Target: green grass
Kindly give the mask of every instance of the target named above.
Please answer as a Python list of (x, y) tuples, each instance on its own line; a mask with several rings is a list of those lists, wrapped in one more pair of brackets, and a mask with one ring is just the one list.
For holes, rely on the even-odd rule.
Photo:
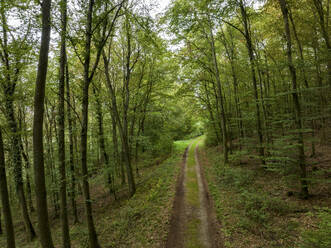
[(174, 148), (173, 150), (174, 152), (183, 151), (191, 144), (194, 139), (191, 139), (187, 140), (183, 140), (175, 141), (174, 144)]
[(186, 225), (185, 236), (185, 247), (191, 248), (195, 248), (202, 247), (201, 241), (199, 239), (199, 228), (201, 224), (200, 218), (198, 217), (197, 212), (200, 206), (199, 194), (199, 190), (196, 172), (195, 165), (196, 165), (195, 156), (195, 149), (197, 144), (200, 140), (200, 138), (197, 138), (192, 141), (190, 148), (188, 152), (187, 164), (186, 183), (186, 193), (185, 197), (186, 203), (192, 211), (192, 214)]
[(202, 247), (201, 241), (199, 239), (199, 228), (201, 224), (199, 219), (195, 218), (193, 218), (188, 221), (186, 229), (186, 248), (198, 248)]

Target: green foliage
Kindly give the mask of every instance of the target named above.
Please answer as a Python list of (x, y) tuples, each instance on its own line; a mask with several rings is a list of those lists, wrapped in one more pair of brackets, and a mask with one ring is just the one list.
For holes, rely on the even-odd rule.
[(204, 142), (207, 147), (210, 147), (215, 146), (219, 144), (219, 142), (217, 138), (215, 129), (211, 122), (209, 122), (209, 121), (205, 123), (206, 137)]
[(146, 121), (146, 127), (144, 134), (143, 140), (143, 144), (147, 151), (155, 156), (157, 156), (163, 154), (168, 154), (171, 152), (173, 143), (173, 138), (169, 132), (167, 130), (166, 124), (162, 117), (161, 113), (154, 113), (154, 114), (148, 117)]

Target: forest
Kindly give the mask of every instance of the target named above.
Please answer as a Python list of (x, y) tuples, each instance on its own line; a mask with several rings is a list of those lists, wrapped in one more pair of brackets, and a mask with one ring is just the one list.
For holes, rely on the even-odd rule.
[(331, 81), (330, 0), (46, 0), (0, 0), (0, 247), (15, 248), (119, 248), (123, 247), (206, 248), (331, 248)]

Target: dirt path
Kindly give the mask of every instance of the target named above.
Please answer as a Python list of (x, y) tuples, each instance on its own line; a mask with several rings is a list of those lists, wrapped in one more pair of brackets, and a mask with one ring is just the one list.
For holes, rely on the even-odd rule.
[(187, 148), (183, 157), (181, 172), (177, 181), (176, 194), (174, 201), (173, 210), (170, 229), (166, 245), (167, 248), (214, 248), (219, 247), (215, 238), (215, 228), (213, 218), (214, 214), (212, 209), (207, 187), (198, 158), (198, 151), (197, 153), (199, 139), (197, 139)]

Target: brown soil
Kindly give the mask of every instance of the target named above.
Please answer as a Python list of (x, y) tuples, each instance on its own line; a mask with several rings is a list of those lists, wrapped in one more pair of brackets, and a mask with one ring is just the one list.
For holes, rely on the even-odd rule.
[(220, 230), (213, 207), (213, 203), (209, 193), (207, 185), (201, 165), (199, 162), (198, 149), (198, 144), (195, 149), (195, 167), (199, 189), (199, 196), (200, 208), (198, 209), (192, 208), (185, 200), (187, 165), (186, 167), (189, 147), (186, 150), (183, 156), (183, 161), (181, 165), (181, 171), (177, 181), (176, 193), (173, 205), (172, 216), (170, 224), (170, 228), (166, 245), (166, 248), (181, 248), (185, 247), (186, 240), (184, 240), (187, 227), (187, 223), (191, 218), (194, 213), (200, 219), (199, 236), (198, 238), (201, 242), (201, 244), (197, 244), (193, 247), (217, 248), (222, 247), (222, 241), (217, 230)]
[(203, 202), (204, 200), (207, 210), (208, 226), (208, 230), (211, 240), (212, 244), (211, 242), (212, 247), (219, 248), (225, 247), (223, 245), (223, 241), (221, 231), (221, 226), (219, 222), (217, 221), (217, 217), (214, 209), (214, 205), (212, 197), (210, 195), (207, 182), (205, 178), (205, 174), (203, 169), (203, 165), (201, 162), (199, 153), (198, 149), (198, 145), (196, 148), (195, 157), (196, 155), (196, 161), (199, 167), (199, 170), (200, 176), (202, 180), (204, 192), (203, 196), (204, 196)]
[(166, 248), (179, 248), (184, 246), (184, 242), (183, 238), (184, 234), (184, 220), (185, 216), (184, 211), (184, 186), (185, 170), (188, 152), (189, 147), (187, 147), (184, 153), (183, 157), (183, 161), (181, 164), (181, 170), (177, 180), (176, 193), (173, 205), (172, 215), (170, 223), (170, 228), (166, 244)]

